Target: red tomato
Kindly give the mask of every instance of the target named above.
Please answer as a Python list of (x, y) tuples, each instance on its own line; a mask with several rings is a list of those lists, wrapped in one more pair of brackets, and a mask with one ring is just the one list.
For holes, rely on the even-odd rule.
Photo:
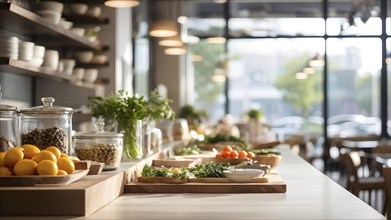
[(228, 151), (228, 152), (232, 151), (232, 147), (228, 145), (226, 145), (223, 149), (223, 151)]
[(228, 151), (223, 151), (221, 154), (223, 158), (229, 158), (230, 157), (230, 153), (232, 152)]
[(222, 158), (222, 154), (221, 153), (217, 153), (215, 157), (216, 158)]
[(230, 152), (230, 158), (238, 158), (239, 155), (237, 151), (235, 150), (234, 150)]
[(252, 152), (248, 152), (247, 156), (249, 159), (253, 159), (255, 156), (256, 155)]
[(237, 153), (239, 153), (239, 158), (246, 158), (248, 154), (246, 151), (242, 150), (241, 150)]

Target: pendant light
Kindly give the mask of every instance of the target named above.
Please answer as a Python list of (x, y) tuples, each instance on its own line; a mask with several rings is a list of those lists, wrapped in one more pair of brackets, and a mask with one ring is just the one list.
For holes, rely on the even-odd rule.
[(173, 37), (177, 35), (178, 35), (177, 22), (176, 24), (176, 14), (172, 15), (175, 19), (171, 19), (172, 14), (172, 5), (168, 5), (169, 9), (167, 10), (162, 10), (167, 12), (170, 14), (165, 18), (161, 18), (151, 22), (150, 29), (150, 30), (149, 34), (154, 37)]
[(166, 48), (164, 51), (165, 54), (168, 55), (182, 55), (186, 54), (187, 51), (185, 47), (181, 46), (182, 47), (174, 47)]
[(183, 44), (179, 36), (177, 34), (176, 36), (172, 37), (165, 38), (159, 41), (159, 45), (169, 47), (178, 47), (183, 45)]
[(104, 2), (104, 6), (105, 5), (109, 7), (118, 8), (135, 7), (139, 5), (141, 3), (137, 0), (108, 0)]

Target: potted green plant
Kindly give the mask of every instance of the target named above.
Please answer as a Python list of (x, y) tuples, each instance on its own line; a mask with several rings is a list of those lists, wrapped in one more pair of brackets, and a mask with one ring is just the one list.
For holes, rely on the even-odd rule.
[(149, 101), (142, 96), (131, 96), (125, 91), (122, 90), (117, 93), (111, 93), (108, 97), (94, 96), (90, 96), (88, 99), (89, 103), (88, 105), (91, 110), (92, 116), (99, 118), (105, 118), (114, 119), (118, 124), (121, 131), (124, 132), (124, 153), (127, 158), (139, 158), (140, 153), (138, 136), (137, 132), (141, 120), (158, 120), (163, 118), (172, 119), (176, 116), (169, 104), (173, 101), (169, 99), (161, 97), (156, 90), (151, 92)]
[(178, 114), (180, 118), (183, 118), (187, 120), (189, 124), (190, 128), (190, 129), (197, 130), (200, 124), (207, 118), (207, 114), (205, 110), (201, 109), (198, 110), (193, 107), (195, 106), (189, 105), (184, 105), (180, 110), (179, 114)]

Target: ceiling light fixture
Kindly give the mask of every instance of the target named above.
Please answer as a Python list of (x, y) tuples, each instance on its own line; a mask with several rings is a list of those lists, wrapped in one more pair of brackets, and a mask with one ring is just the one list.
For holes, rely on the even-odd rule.
[(180, 16), (177, 18), (177, 22), (181, 24), (187, 24), (188, 22), (188, 17), (184, 16)]
[(183, 45), (182, 41), (181, 40), (178, 35), (177, 35), (173, 37), (163, 38), (163, 39), (159, 41), (159, 45), (163, 46), (172, 47), (178, 47)]
[(207, 42), (213, 44), (222, 44), (226, 43), (226, 38), (222, 37), (209, 37), (208, 39), (207, 37)]
[(223, 4), (227, 2), (227, 0), (215, 0), (212, 2), (219, 4)]
[(172, 37), (178, 34), (177, 27), (175, 22), (170, 20), (160, 20), (152, 22), (149, 34), (154, 37)]
[(192, 62), (201, 62), (203, 59), (204, 58), (200, 55), (192, 55)]
[(168, 55), (182, 55), (186, 53), (187, 52), (186, 48), (182, 47), (173, 47), (169, 48), (166, 48), (164, 51), (165, 54)]
[(135, 7), (139, 5), (141, 3), (137, 0), (107, 0), (109, 1), (105, 1), (104, 4), (105, 5), (109, 7), (118, 8)]
[(307, 74), (314, 74), (315, 73), (315, 69), (311, 67), (307, 67), (303, 69), (303, 72)]
[(308, 78), (308, 75), (307, 74), (302, 72), (297, 72), (299, 73), (296, 73), (295, 77), (297, 78), (295, 79), (303, 80)]

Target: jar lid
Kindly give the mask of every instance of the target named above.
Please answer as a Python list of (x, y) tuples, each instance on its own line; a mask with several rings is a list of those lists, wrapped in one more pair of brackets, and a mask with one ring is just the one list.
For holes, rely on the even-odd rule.
[(72, 114), (73, 110), (72, 108), (66, 107), (57, 106), (53, 106), (53, 104), (55, 100), (53, 97), (44, 97), (40, 99), (43, 103), (43, 106), (38, 106), (26, 109), (20, 110), (21, 113), (26, 114)]
[(0, 111), (4, 112), (6, 111), (10, 111), (11, 113), (11, 111), (15, 112), (17, 111), (17, 107), (15, 107), (13, 106), (0, 104)]
[(73, 136), (76, 139), (94, 139), (101, 138), (105, 139), (122, 138), (124, 135), (120, 133), (108, 132), (104, 131), (104, 127), (105, 123), (101, 121), (99, 121), (94, 123), (95, 131), (86, 133), (77, 134)]

